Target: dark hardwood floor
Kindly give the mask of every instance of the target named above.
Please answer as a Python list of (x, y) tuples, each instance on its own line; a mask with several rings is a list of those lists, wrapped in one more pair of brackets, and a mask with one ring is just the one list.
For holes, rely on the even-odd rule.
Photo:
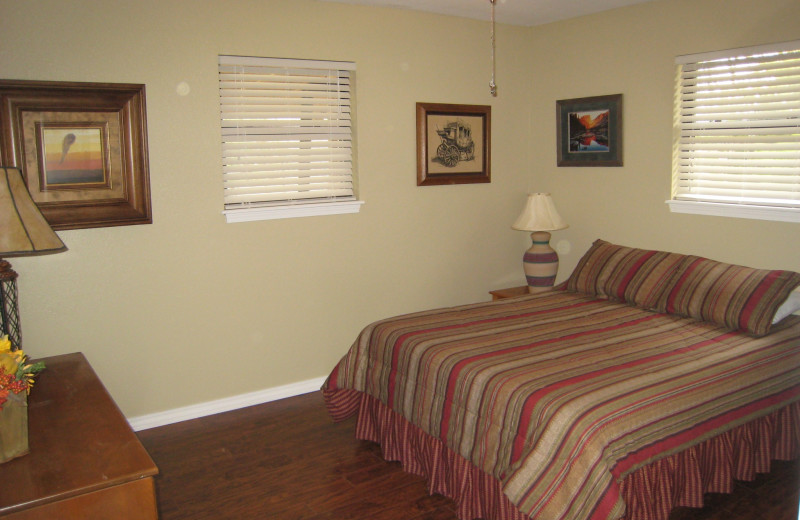
[[(155, 479), (161, 520), (244, 519), (303, 520), (456, 520), (453, 502), (439, 495), (428, 496), (423, 479), (404, 473), (398, 463), (383, 461), (378, 445), (354, 439), (354, 419), (334, 424), (327, 415), (320, 392), (316, 392), (240, 410), (138, 432), (139, 437), (159, 467), (160, 475)], [(769, 475), (762, 475), (754, 482), (738, 483), (733, 495), (708, 495), (703, 509), (682, 508), (674, 511), (669, 520), (796, 520), (800, 486), (800, 463), (777, 462)]]

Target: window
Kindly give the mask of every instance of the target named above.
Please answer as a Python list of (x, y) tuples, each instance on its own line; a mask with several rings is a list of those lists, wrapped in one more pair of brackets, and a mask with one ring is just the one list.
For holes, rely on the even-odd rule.
[(231, 56), (219, 56), (219, 80), (225, 216), (228, 222), (234, 222), (303, 216), (358, 212), (361, 202), (356, 200), (353, 179), (353, 137), (351, 106), (355, 65), (349, 62), (338, 62)]
[(678, 57), (679, 75), (676, 94), (672, 200), (668, 201), (671, 211), (800, 222), (800, 41)]

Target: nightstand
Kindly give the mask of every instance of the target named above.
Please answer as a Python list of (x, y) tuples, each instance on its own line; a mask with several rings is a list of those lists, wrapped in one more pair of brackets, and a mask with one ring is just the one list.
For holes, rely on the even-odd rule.
[(529, 294), (528, 285), (523, 286), (494, 290), (489, 292), (492, 296), (492, 301)]

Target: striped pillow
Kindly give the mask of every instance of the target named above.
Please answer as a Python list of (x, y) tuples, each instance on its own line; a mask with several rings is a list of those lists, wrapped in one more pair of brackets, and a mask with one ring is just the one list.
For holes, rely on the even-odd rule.
[(646, 309), (655, 309), (669, 283), (685, 255), (658, 251), (637, 249), (613, 244), (597, 239), (581, 259), (567, 282), (567, 290), (578, 292), (618, 301), (622, 301)]
[(791, 271), (775, 270), (763, 270), (728, 264), (695, 256), (686, 256), (669, 291), (665, 292), (656, 310), (714, 323), (730, 329), (745, 331), (755, 336), (762, 336), (768, 333), (777, 310), (795, 288), (800, 286), (800, 274)]

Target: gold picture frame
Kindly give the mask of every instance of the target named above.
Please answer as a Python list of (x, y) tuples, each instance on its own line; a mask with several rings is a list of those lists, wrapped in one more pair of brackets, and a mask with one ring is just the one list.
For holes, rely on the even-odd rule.
[(491, 182), (491, 106), (430, 103), (416, 103), (417, 154), (417, 185), (421, 186)]
[(20, 169), (33, 199), (53, 228), (57, 230), (152, 223), (150, 196), (146, 120), (145, 90), (142, 84), (59, 82), (19, 80), (0, 80), (0, 163)]

